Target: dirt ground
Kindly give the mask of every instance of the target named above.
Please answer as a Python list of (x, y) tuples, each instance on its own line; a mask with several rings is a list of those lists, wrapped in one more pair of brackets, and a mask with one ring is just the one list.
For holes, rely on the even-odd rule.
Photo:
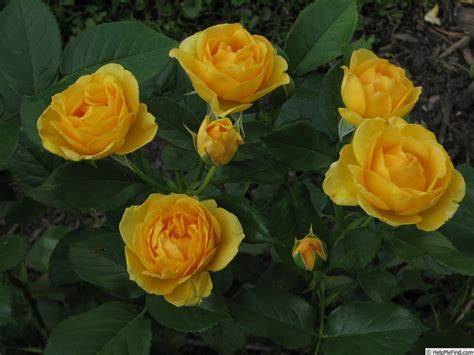
[(423, 87), (423, 93), (418, 104), (410, 116), (414, 120), (423, 124), (432, 130), (454, 160), (455, 164), (471, 163), (474, 158), (474, 78), (470, 77), (469, 68), (472, 64), (474, 37), (474, 6), (461, 5), (452, 1), (440, 2), (440, 14), (441, 26), (437, 26), (424, 21), (425, 9), (415, 3), (400, 11), (395, 8), (384, 16), (370, 17), (371, 11), (376, 11), (370, 5), (363, 8), (364, 20), (370, 19), (364, 26), (363, 33), (367, 36), (374, 36), (374, 48), (377, 53), (406, 68), (415, 85)]

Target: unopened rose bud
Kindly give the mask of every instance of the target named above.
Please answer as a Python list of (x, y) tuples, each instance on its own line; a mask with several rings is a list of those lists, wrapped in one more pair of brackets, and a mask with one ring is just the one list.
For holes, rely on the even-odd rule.
[(325, 244), (318, 238), (314, 234), (310, 234), (300, 240), (296, 240), (293, 248), (292, 255), (296, 265), (300, 268), (304, 270), (310, 271), (318, 268), (327, 261), (327, 254)]
[(224, 165), (230, 162), (235, 154), (239, 145), (245, 143), (237, 128), (228, 117), (213, 120), (208, 116), (206, 116), (201, 125), (197, 134), (196, 143), (197, 151), (203, 160), (208, 161), (214, 165)]

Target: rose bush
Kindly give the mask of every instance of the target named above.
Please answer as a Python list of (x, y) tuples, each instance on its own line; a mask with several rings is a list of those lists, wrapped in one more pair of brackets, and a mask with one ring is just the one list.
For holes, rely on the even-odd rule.
[(130, 20), (99, 24), (71, 38), (63, 47), (58, 26), (49, 8), (39, 0), (10, 0), (0, 13), (0, 165), (2, 180), (0, 195), (0, 354), (146, 354), (195, 352), (232, 354), (259, 351), (328, 354), (417, 354), (428, 346), (470, 346), (473, 261), (473, 168), (468, 164), (456, 165), (435, 135), (417, 122), (423, 117), (408, 117), (422, 91), (408, 79), (404, 69), (376, 55), (364, 38), (351, 41), (358, 21), (356, 0), (317, 0), (301, 12), (280, 49), (262, 35), (250, 34), (240, 23), (220, 24), (202, 29), (179, 43), (155, 30), (153, 25)]

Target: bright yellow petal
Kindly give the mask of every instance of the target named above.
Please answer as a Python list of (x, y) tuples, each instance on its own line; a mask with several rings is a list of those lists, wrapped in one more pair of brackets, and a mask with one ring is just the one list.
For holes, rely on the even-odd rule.
[(133, 112), (137, 112), (139, 108), (139, 88), (138, 83), (136, 79), (133, 74), (129, 71), (124, 69), (120, 64), (111, 63), (103, 66), (97, 70), (97, 74), (98, 73), (108, 74), (113, 76), (120, 82), (129, 110)]
[(339, 160), (331, 164), (328, 171), (326, 172), (325, 179), (323, 183), (323, 190), (331, 199), (335, 204), (349, 206), (354, 206), (358, 204), (357, 200), (356, 191), (350, 174), (347, 168), (347, 164), (357, 164), (351, 144), (347, 144), (341, 149)]
[(402, 117), (406, 115), (411, 111), (418, 100), (422, 92), (422, 88), (420, 87), (414, 87), (408, 94), (406, 98), (402, 99), (398, 105), (392, 113), (392, 115)]
[(433, 206), (431, 208), (420, 213), (422, 220), (416, 225), (419, 229), (427, 231), (432, 231), (439, 228), (449, 219), (454, 215), (460, 203), (465, 196), (466, 188), (464, 178), (458, 171), (454, 169), (450, 183), (447, 189), (439, 201)]
[(212, 211), (211, 210), (221, 226), (221, 239), (219, 243), (214, 257), (207, 266), (206, 269), (212, 271), (218, 271), (224, 268), (236, 255), (240, 244), (244, 238), (244, 233), (241, 225), (237, 217), (233, 214), (221, 208), (218, 208)]
[(363, 121), (357, 128), (354, 135), (353, 140), (353, 148), (354, 154), (360, 166), (365, 166), (372, 158), (373, 151), (375, 142), (379, 137), (382, 133), (386, 125), (385, 121), (382, 119), (368, 119)]
[[(179, 46), (179, 49), (191, 54), (196, 54), (197, 50), (197, 45), (201, 36), (202, 32), (198, 32), (188, 37), (181, 42)], [(171, 53), (170, 51), (170, 55), (171, 57)]]
[(364, 62), (365, 62), (372, 59), (377, 59), (378, 57), (372, 51), (367, 49), (362, 48), (352, 52), (350, 63), (350, 66), (351, 70), (357, 67)]
[(244, 98), (241, 102), (247, 102), (245, 103), (253, 102), (274, 90), (280, 86), (285, 85), (290, 83), (290, 78), (286, 71), (288, 69), (288, 65), (285, 59), (280, 56), (276, 56), (272, 73), (268, 80), (260, 90)]
[(203, 298), (208, 297), (211, 293), (213, 285), (209, 274), (210, 273), (202, 271), (194, 275), (185, 282), (175, 288), (172, 292), (165, 295), (165, 299), (170, 303), (178, 307), (185, 306), (193, 306), (199, 304)]
[(356, 126), (360, 124), (361, 123), (363, 119), (360, 115), (349, 109), (345, 108), (339, 108), (338, 111), (342, 118), (344, 119), (351, 124)]
[(175, 48), (171, 50), (169, 54), (171, 58), (176, 58), (189, 77), (195, 89), (198, 94), (203, 100), (208, 102), (218, 95), (200, 78), (199, 74), (200, 68), (199, 69), (200, 64), (194, 56), (184, 51)]
[(361, 208), (369, 215), (378, 219), (383, 222), (392, 226), (397, 226), (404, 225), (415, 224), (421, 221), (421, 217), (418, 215), (411, 215), (407, 216), (398, 214), (392, 211), (387, 211), (378, 209), (368, 202), (366, 199), (359, 195), (358, 201)]
[(385, 119), (389, 117), (391, 113), (392, 105), (392, 100), (390, 96), (386, 93), (374, 91), (368, 86), (364, 86), (366, 107), (364, 118), (371, 118), (380, 117)]
[(158, 129), (158, 125), (156, 124), (154, 116), (148, 112), (145, 104), (140, 104), (140, 107), (134, 122), (130, 128), (129, 132), (125, 138), (125, 143), (115, 152), (118, 154), (127, 154), (132, 152), (140, 148), (151, 141), (152, 141), (155, 136)]
[(147, 214), (152, 207), (159, 205), (169, 199), (177, 198), (178, 194), (162, 195), (164, 194), (155, 193), (150, 195), (141, 205), (134, 205), (126, 208), (121, 220), (119, 224), (119, 230), (123, 240), (127, 247), (131, 249), (132, 251), (135, 250), (135, 233), (138, 225), (146, 221)]
[(127, 269), (130, 279), (135, 282), (144, 290), (148, 293), (152, 294), (161, 295), (168, 294), (176, 288), (182, 283), (186, 281), (190, 277), (185, 277), (177, 279), (161, 279), (149, 276), (144, 274), (145, 268), (136, 255), (127, 247), (125, 247), (125, 253), (126, 257)]
[(62, 146), (69, 145), (67, 141), (64, 138), (56, 129), (51, 123), (52, 122), (60, 120), (60, 117), (56, 110), (52, 109), (50, 105), (41, 115), (37, 121), (37, 125), (38, 133), (41, 139), (43, 145), (45, 149), (52, 153), (60, 156), (67, 159), (66, 155), (65, 155), (60, 147)]
[(364, 87), (358, 78), (347, 69), (347, 67), (343, 67), (344, 71), (344, 76), (343, 81), (341, 87), (341, 95), (345, 106), (349, 109), (364, 117), (366, 109), (366, 98), (364, 90)]

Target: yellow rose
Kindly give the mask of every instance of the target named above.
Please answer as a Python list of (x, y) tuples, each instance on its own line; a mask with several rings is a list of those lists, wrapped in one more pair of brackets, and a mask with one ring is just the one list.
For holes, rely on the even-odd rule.
[(410, 112), (417, 101), (422, 91), (421, 87), (414, 87), (413, 83), (406, 77), (405, 71), (401, 68), (391, 64), (388, 60), (380, 58), (371, 51), (366, 49), (360, 49), (353, 52), (350, 62), (350, 67), (343, 66), (344, 76), (341, 88), (341, 93), (345, 108), (339, 108), (340, 115), (351, 124), (356, 125), (360, 124), (363, 119), (380, 117), (386, 119), (393, 116), (403, 117)]
[(325, 245), (321, 240), (314, 235), (310, 234), (300, 240), (296, 240), (293, 248), (292, 255), (296, 265), (300, 268), (304, 270), (310, 271), (317, 267), (322, 265), (327, 259), (327, 253)]
[(64, 91), (53, 96), (51, 103), (41, 115), (37, 123), (38, 131), (45, 149), (66, 159), (76, 161), (87, 159), (99, 159), (112, 154), (125, 154), (135, 151), (152, 140), (157, 132), (158, 127), (153, 116), (147, 112), (147, 107), (139, 102), (139, 89), (138, 84), (133, 74), (117, 64), (108, 64), (103, 66), (91, 75), (82, 76)]
[(341, 150), (339, 160), (331, 165), (324, 180), (323, 189), (335, 204), (350, 206), (359, 205), (368, 214), (392, 226), (415, 224), (421, 230), (432, 231), (437, 229), (453, 216), (465, 194), (465, 183), (461, 174), (454, 168), (449, 156), (432, 133), (419, 124), (409, 124), (399, 117), (392, 117), (386, 121), (382, 119), (364, 120), (355, 132), (352, 144), (345, 145)]
[(222, 24), (210, 27), (183, 40), (179, 47), (170, 51), (170, 56), (177, 59), (190, 78), (196, 91), (201, 98), (209, 103), (213, 112), (219, 116), (225, 116), (231, 113), (243, 111), (250, 107), (253, 102), (277, 88), (290, 82), (290, 78), (285, 72), (288, 66), (284, 58), (277, 55), (275, 50), (271, 44), (264, 36), (252, 35), (243, 28), (241, 24), (234, 24)]
[(229, 118), (223, 118), (212, 120), (206, 115), (199, 129), (196, 139), (196, 144), (198, 152), (202, 159), (209, 158), (214, 165), (225, 165), (232, 159), (236, 152), (239, 145), (243, 144), (243, 140), (240, 134)]
[(182, 194), (151, 194), (142, 205), (132, 206), (126, 209), (119, 226), (120, 232), (124, 241), (127, 267), (130, 278), (148, 293), (164, 296), (167, 301), (177, 306), (189, 306), (198, 304), (211, 293), (212, 283), (209, 272), (222, 270), (236, 255), (244, 234), (240, 223), (236, 216), (217, 206), (214, 200), (199, 201), (195, 198)]

